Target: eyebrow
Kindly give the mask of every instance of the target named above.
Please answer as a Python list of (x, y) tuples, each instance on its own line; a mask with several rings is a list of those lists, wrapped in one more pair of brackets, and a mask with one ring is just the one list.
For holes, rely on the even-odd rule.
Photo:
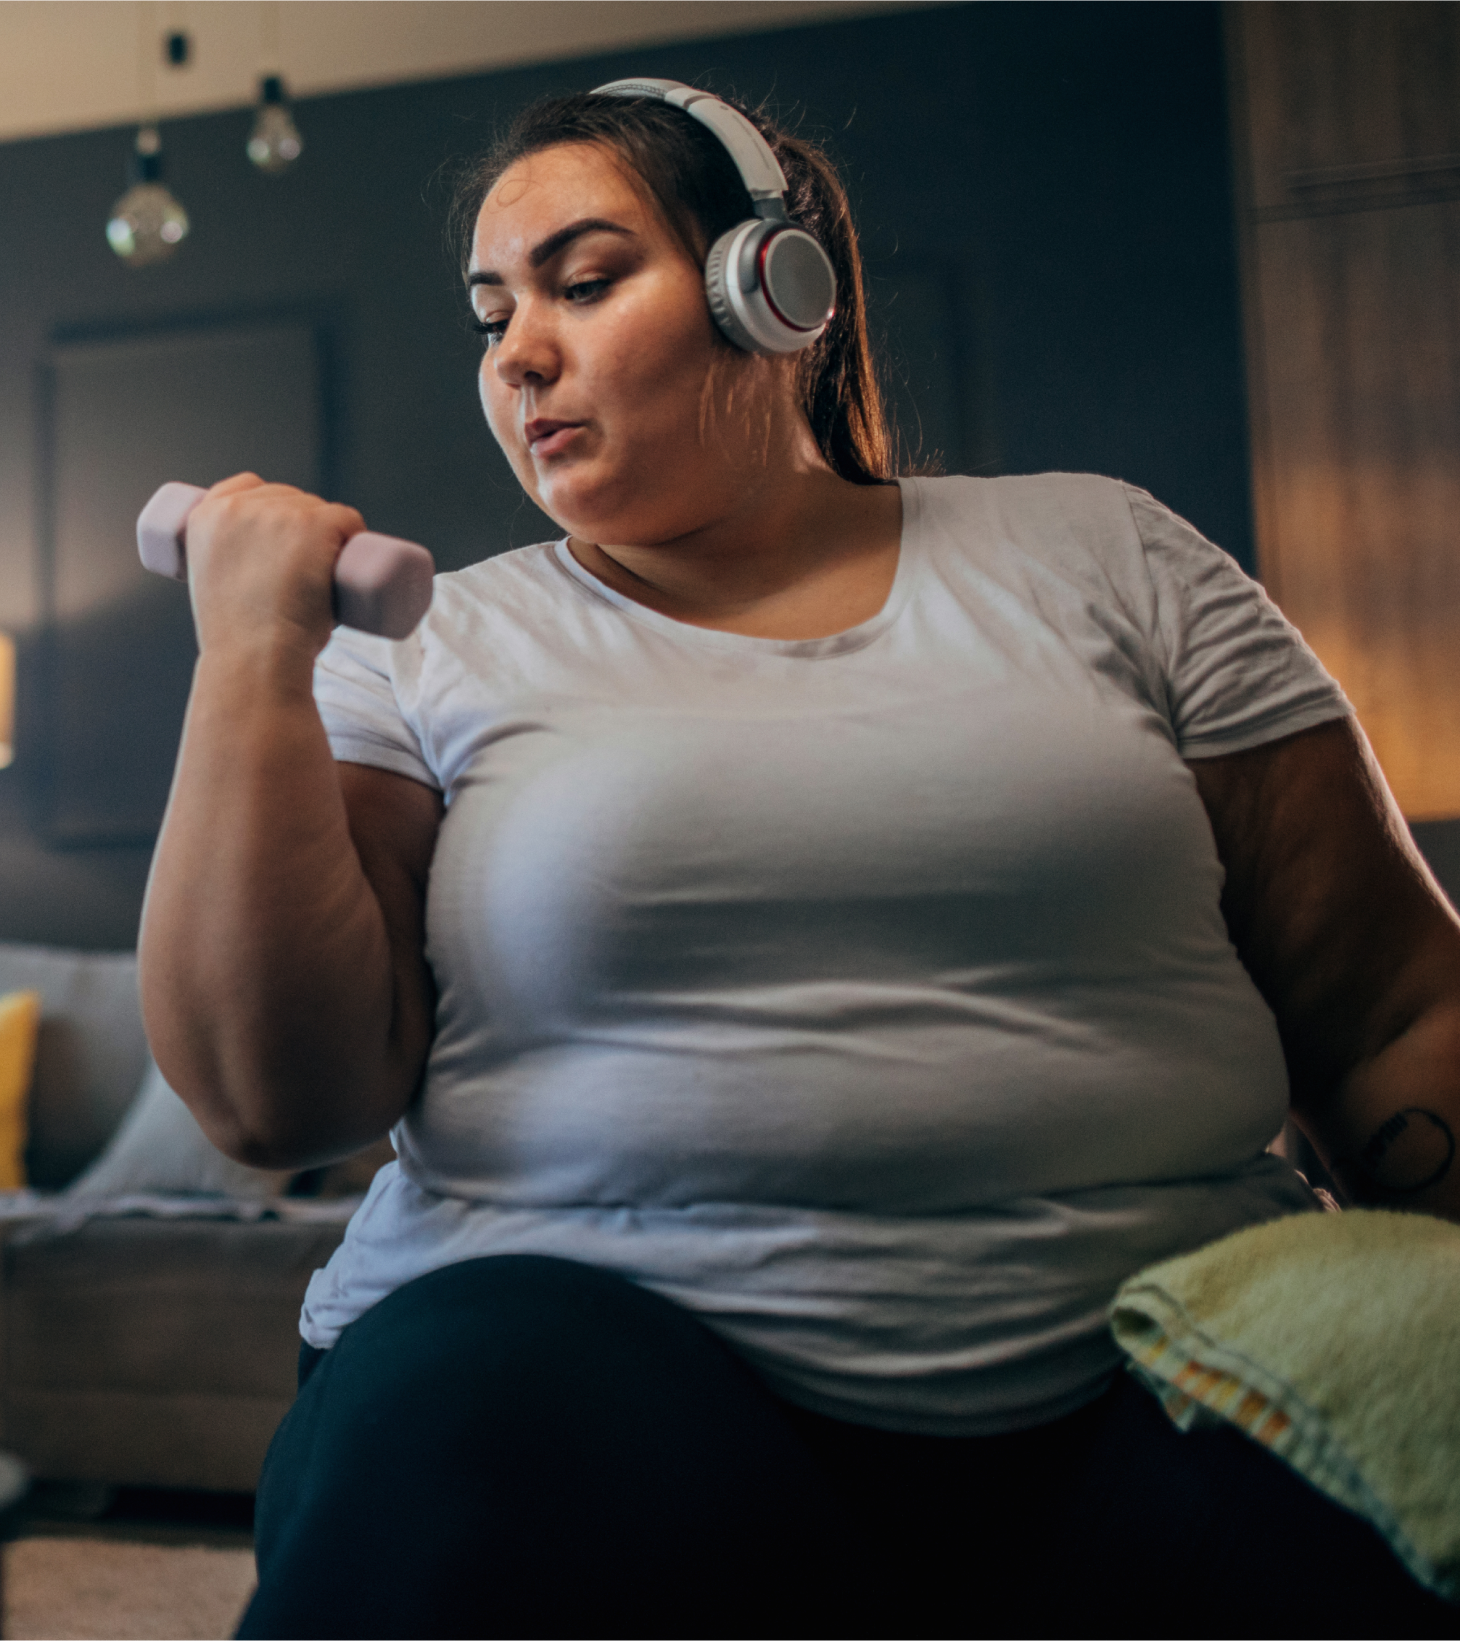
[[(529, 266), (535, 270), (540, 268), (576, 239), (591, 232), (606, 232), (626, 237), (636, 237), (632, 230), (606, 219), (584, 218), (571, 223), (556, 231), (537, 244), (528, 255)], [(502, 276), (494, 270), (487, 269), (469, 273), (468, 286), (503, 284)]]

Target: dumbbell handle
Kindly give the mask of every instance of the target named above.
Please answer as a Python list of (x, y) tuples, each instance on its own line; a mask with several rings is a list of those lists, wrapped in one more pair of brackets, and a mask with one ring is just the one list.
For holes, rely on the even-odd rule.
[[(431, 603), (434, 563), (427, 549), (402, 539), (367, 531), (349, 538), (339, 555), (334, 570), (333, 606), (336, 619), (344, 625), (397, 640), (412, 633)], [(207, 492), (198, 486), (169, 481), (158, 489), (137, 519), (137, 538), (141, 561), (147, 570), (185, 582), (187, 578), (185, 536), (188, 517)]]

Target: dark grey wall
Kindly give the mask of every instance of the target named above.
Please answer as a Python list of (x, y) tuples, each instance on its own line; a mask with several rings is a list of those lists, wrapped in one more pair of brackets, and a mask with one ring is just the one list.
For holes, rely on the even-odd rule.
[(297, 111), (308, 149), (293, 174), (265, 179), (242, 158), (249, 120), (242, 112), (175, 122), (164, 128), (170, 182), (193, 216), (193, 234), (171, 264), (137, 273), (116, 262), (101, 233), (132, 134), (118, 130), (0, 146), (0, 624), (22, 637), (29, 691), (16, 765), (0, 775), (0, 936), (112, 947), (133, 940), (148, 851), (140, 846), (59, 850), (44, 828), (47, 746), (36, 734), (34, 654), (42, 617), (36, 377), (56, 339), (282, 313), (311, 315), (329, 336), (329, 484), (379, 528), (425, 541), (447, 568), (542, 535), (541, 517), (521, 501), (482, 424), (474, 393), (476, 350), (443, 241), (443, 164), (482, 147), (493, 125), (529, 98), (634, 72), (671, 76), (770, 100), (831, 144), (853, 189), (900, 404), (918, 403), (925, 447), (941, 448), (954, 471), (1101, 470), (1145, 485), (1250, 564), (1251, 532), (1236, 274), (1218, 12), (1211, 4), (1012, 5), (943, 8), (303, 102)]

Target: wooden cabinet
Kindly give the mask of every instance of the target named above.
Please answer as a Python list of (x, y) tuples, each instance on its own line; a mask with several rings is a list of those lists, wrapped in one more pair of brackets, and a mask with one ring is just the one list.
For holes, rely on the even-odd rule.
[(1269, 4), (1264, 0), (1227, 8), (1242, 244), (1259, 563), (1267, 587), (1350, 694), (1405, 813), (1416, 820), (1460, 816), (1460, 6), (1445, 4)]

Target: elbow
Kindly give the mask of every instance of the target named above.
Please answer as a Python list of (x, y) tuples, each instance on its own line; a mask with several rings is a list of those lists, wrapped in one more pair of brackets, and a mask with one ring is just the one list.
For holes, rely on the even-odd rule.
[(310, 1137), (296, 1131), (298, 1124), (285, 1121), (283, 1112), (230, 1089), (227, 1080), (210, 1068), (191, 1063), (191, 1057), (166, 1052), (163, 1045), (156, 1044), (152, 1052), (169, 1087), (185, 1105), (207, 1141), (230, 1160), (253, 1168), (275, 1171), (300, 1169), (317, 1165), (318, 1144), (310, 1145)]
[(164, 1067), (164, 1076), (186, 1106), (209, 1144), (232, 1161), (260, 1170), (281, 1171), (313, 1166), (313, 1158), (301, 1152), (301, 1136), (289, 1133), (284, 1125), (220, 1097), (215, 1086), (203, 1085), (192, 1079), (174, 1076)]
[(209, 1142), (229, 1159), (249, 1167), (274, 1171), (314, 1168), (339, 1160), (383, 1137), (410, 1104), (420, 1067), (379, 1043), (360, 1044), (354, 1053), (342, 1052), (337, 1040), (297, 1029), (285, 1032), (205, 1030), (160, 1011), (147, 1019), (154, 1055), (163, 1076), (188, 1108)]
[(322, 1101), (318, 1089), (274, 1089), (262, 1095), (254, 1084), (233, 1090), (224, 1079), (178, 1076), (164, 1065), (162, 1073), (190, 1111), (206, 1139), (228, 1159), (252, 1168), (273, 1171), (294, 1171), (328, 1165), (380, 1139), (402, 1113), (382, 1101)]
[(226, 1120), (199, 1121), (205, 1135), (217, 1150), (234, 1162), (256, 1169), (272, 1171), (296, 1170), (315, 1166), (318, 1159), (308, 1150), (301, 1147), (296, 1137), (265, 1128), (247, 1125), (230, 1112)]
[(359, 1138), (335, 1132), (302, 1131), (297, 1124), (246, 1117), (233, 1110), (193, 1109), (201, 1130), (213, 1146), (232, 1161), (259, 1170), (292, 1172), (322, 1166), (337, 1161), (381, 1137), (386, 1128)]

